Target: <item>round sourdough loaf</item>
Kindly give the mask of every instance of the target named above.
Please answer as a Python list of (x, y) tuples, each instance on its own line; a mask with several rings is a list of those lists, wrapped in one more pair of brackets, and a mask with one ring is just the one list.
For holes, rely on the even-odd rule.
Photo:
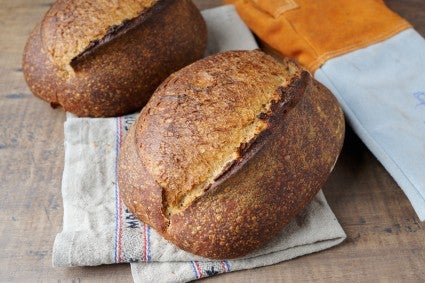
[(200, 13), (190, 0), (127, 0), (117, 1), (95, 0), (57, 0), (30, 35), (24, 51), (23, 68), (26, 81), (33, 93), (40, 98), (50, 103), (54, 107), (60, 107), (80, 116), (100, 117), (121, 115), (141, 109), (146, 103), (157, 86), (173, 72), (189, 64), (202, 57), (206, 46), (206, 25)]
[(345, 126), (342, 112), (336, 100), (328, 90), (315, 80), (292, 59), (284, 59), (282, 64), (260, 51), (230, 51), (205, 58), (190, 65), (173, 74), (160, 85), (131, 128), (123, 144), (119, 158), (119, 189), (125, 204), (134, 215), (151, 226), (167, 239), (182, 249), (201, 256), (217, 259), (232, 258), (243, 256), (267, 243), (298, 213), (309, 203), (322, 186), (332, 170), (342, 146)]

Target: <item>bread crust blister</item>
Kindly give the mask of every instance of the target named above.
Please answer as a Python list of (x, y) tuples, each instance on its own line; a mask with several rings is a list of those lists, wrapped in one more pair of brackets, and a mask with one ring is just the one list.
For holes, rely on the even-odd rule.
[(23, 70), (28, 86), (35, 95), (48, 102), (54, 107), (60, 107), (79, 116), (101, 117), (118, 116), (140, 110), (146, 103), (158, 85), (173, 72), (193, 62), (202, 57), (206, 46), (207, 35), (205, 22), (195, 5), (190, 0), (148, 0), (138, 1), (134, 0), (116, 1), (59, 0), (54, 3), (41, 22), (33, 30), (26, 44), (23, 61)]
[(127, 207), (140, 219), (150, 225), (166, 238), (184, 250), (209, 258), (218, 259), (241, 257), (265, 245), (298, 213), (309, 203), (327, 179), (341, 150), (344, 133), (344, 121), (342, 112), (336, 100), (328, 90), (315, 80), (293, 60), (285, 59), (282, 64), (260, 51), (230, 51), (205, 58), (173, 74), (160, 85), (131, 128), (124, 142), (119, 159), (119, 182), (120, 192)]

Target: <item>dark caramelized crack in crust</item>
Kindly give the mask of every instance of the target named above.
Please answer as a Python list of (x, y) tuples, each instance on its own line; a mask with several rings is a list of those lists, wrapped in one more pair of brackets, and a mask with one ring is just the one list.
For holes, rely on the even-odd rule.
[(342, 111), (331, 94), (293, 61), (286, 58), (282, 65), (260, 51), (231, 51), (208, 57), (178, 71), (161, 84), (132, 127), (124, 143), (119, 162), (119, 182), (121, 193), (126, 204), (132, 212), (178, 246), (193, 253), (212, 258), (232, 258), (242, 256), (262, 246), (280, 231), (284, 225), (312, 199), (328, 176), (341, 148), (344, 130)]
[[(145, 21), (153, 17), (168, 5), (173, 0), (164, 0), (160, 1), (146, 0), (143, 1), (137, 0), (131, 3), (137, 6), (132, 10), (127, 11), (128, 14), (121, 15), (121, 23), (109, 26), (102, 38), (96, 38), (90, 41), (87, 47), (72, 59), (70, 64), (77, 72), (78, 64), (93, 53), (96, 52), (96, 49), (121, 36), (140, 25)], [(116, 4), (119, 7), (124, 6), (120, 1)], [(128, 10), (131, 6), (124, 5)]]

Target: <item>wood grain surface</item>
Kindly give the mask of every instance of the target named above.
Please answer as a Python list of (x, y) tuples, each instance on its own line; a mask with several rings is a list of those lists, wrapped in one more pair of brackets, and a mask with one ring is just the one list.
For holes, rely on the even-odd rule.
[[(54, 237), (61, 229), (63, 212), (60, 188), (64, 160), (63, 135), (64, 111), (51, 109), (49, 105), (34, 97), (30, 92), (23, 79), (21, 65), (22, 51), (29, 32), (51, 5), (52, 0), (0, 0), (0, 184), (0, 282), (132, 282), (129, 264), (109, 266), (69, 268), (52, 268), (51, 260)], [(398, 186), (357, 137), (348, 129), (342, 154), (334, 172), (323, 189), (330, 205), (347, 234), (348, 238), (343, 244), (328, 250), (271, 266), (227, 274), (207, 279), (212, 282), (280, 281), (291, 282), (319, 281), (324, 282), (373, 282), (377, 281), (392, 282), (425, 282), (425, 223), (419, 222), (408, 201)], [(410, 21), (421, 34), (425, 36), (425, 0), (386, 0), (388, 5)], [(195, 3), (202, 9), (220, 5), (222, 1), (208, 0), (199, 0)]]

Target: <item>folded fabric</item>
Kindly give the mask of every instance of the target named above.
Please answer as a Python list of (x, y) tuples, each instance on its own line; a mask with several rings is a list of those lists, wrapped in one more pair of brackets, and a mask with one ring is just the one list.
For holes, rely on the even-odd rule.
[(235, 260), (213, 261), (187, 253), (168, 242), (147, 225), (141, 222), (130, 213), (120, 199), (117, 184), (117, 159), (121, 142), (126, 132), (135, 119), (135, 115), (104, 119), (78, 118), (69, 114), (65, 123), (65, 164), (62, 187), (64, 214), (63, 231), (56, 236), (53, 251), (53, 265), (62, 267), (95, 265), (128, 262), (132, 262), (133, 274), (138, 274), (134, 279), (143, 278), (142, 282), (177, 281), (187, 281), (220, 273), (268, 265), (333, 246), (345, 240), (345, 235), (321, 192), (314, 198), (313, 202), (266, 247), (241, 259)]
[[(63, 229), (56, 237), (53, 249), (53, 265), (67, 267), (131, 262), (132, 275), (136, 282), (182, 282), (226, 272), (257, 267), (271, 264), (328, 248), (342, 242), (346, 237), (321, 192), (315, 198), (302, 214), (295, 219), (266, 247), (242, 259), (232, 260), (212, 261), (183, 251), (165, 240), (151, 228), (134, 217), (121, 201), (117, 184), (117, 158), (121, 144), (126, 132), (135, 119), (136, 114), (115, 118), (97, 119), (79, 118), (68, 113), (64, 128), (65, 134), (65, 163), (62, 184), (62, 190), (64, 210)], [(241, 22), (232, 6), (226, 6), (202, 12), (209, 28), (209, 53), (233, 49), (252, 49), (257, 48), (254, 38), (245, 25)]]
[[(314, 73), (314, 77), (334, 92), (343, 108), (348, 121), (362, 140), (393, 177), (408, 197), (421, 221), (425, 220), (425, 79), (425, 41), (406, 21), (388, 9), (382, 0), (345, 0), (336, 4), (329, 0), (293, 0), (273, 2), (275, 6), (265, 5), (270, 1), (236, 0), (237, 10), (248, 25), (265, 43), (283, 55), (295, 57)], [(285, 2), (294, 2), (296, 7), (275, 13)]]

